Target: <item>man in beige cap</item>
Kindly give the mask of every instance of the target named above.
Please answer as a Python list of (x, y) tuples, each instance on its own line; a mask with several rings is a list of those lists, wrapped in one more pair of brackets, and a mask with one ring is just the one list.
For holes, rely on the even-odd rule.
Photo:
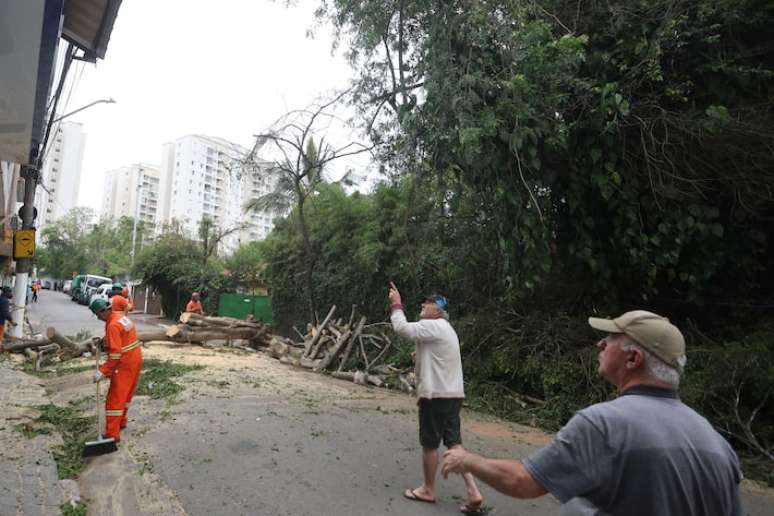
[(553, 442), (523, 461), (487, 459), (457, 447), (444, 453), (443, 473), (471, 473), (501, 492), (517, 498), (534, 498), (550, 492), (563, 503), (562, 514), (692, 515), (743, 515), (738, 486), (742, 477), (736, 453), (704, 418), (680, 401), (677, 390), (686, 360), (684, 339), (680, 331), (665, 318), (647, 311), (632, 311), (613, 319), (588, 318), (590, 326), (609, 334), (599, 342), (599, 374), (618, 389), (620, 396), (615, 400), (590, 406), (578, 412), (557, 435)]

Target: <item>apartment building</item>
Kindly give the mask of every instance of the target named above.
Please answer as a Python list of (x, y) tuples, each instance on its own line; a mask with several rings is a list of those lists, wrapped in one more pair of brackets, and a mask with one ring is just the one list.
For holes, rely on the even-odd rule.
[(38, 213), (35, 226), (41, 231), (48, 224), (60, 218), (77, 205), (80, 186), (85, 140), (82, 124), (66, 121), (61, 123), (52, 136), (45, 156), (41, 173), (41, 187), (37, 188), (35, 203)]
[(274, 187), (275, 182), (268, 166), (263, 165), (244, 167), (242, 162), (249, 150), (222, 138), (200, 135), (187, 135), (163, 146), (157, 222), (159, 226), (176, 222), (191, 236), (196, 238), (201, 220), (205, 217), (213, 221), (218, 228), (223, 230), (245, 225), (243, 230), (228, 235), (221, 243), (221, 252), (229, 254), (248, 241), (263, 239), (272, 230), (271, 213), (244, 213), (243, 206), (250, 198), (270, 192)]
[(138, 163), (105, 172), (101, 213), (101, 219), (119, 219), (123, 217), (136, 217), (152, 226), (155, 224), (157, 217), (160, 176), (160, 171), (157, 165), (142, 163)]

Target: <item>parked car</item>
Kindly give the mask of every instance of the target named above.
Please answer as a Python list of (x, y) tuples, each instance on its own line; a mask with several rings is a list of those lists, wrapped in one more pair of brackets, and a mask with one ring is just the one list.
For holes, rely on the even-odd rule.
[(67, 294), (71, 294), (72, 280), (65, 280), (62, 287), (62, 292)]
[(53, 285), (52, 281), (46, 279), (41, 281), (41, 288), (44, 289), (51, 290)]
[(80, 294), (77, 301), (81, 304), (87, 305), (91, 297), (100, 285), (107, 283), (112, 283), (111, 278), (87, 274), (84, 278)]
[(108, 294), (112, 288), (113, 283), (104, 283), (98, 287), (95, 292), (91, 296), (89, 300), (89, 306), (96, 299), (103, 299), (107, 301), (109, 298)]

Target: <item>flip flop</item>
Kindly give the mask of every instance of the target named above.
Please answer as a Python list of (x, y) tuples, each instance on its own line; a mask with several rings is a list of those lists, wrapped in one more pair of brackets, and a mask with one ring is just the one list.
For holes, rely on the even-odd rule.
[(408, 489), (404, 491), (403, 495), (406, 499), (419, 502), (434, 504), (436, 500), (432, 499), (428, 499), (422, 498), (416, 494), (415, 489)]
[(466, 503), (459, 507), (460, 512), (468, 516), (482, 516), (486, 514), (486, 512), (483, 508), (483, 502), (474, 508), (470, 506)]

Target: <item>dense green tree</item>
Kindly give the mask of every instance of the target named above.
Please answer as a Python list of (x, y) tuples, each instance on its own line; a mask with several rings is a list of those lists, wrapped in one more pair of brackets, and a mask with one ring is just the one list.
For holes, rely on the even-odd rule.
[(217, 255), (218, 249), (224, 238), (241, 228), (220, 229), (209, 219), (205, 217), (200, 223), (198, 233), (199, 239), (195, 240), (185, 235), (179, 227), (169, 227), (150, 245), (145, 248), (139, 255), (133, 269), (134, 274), (146, 284), (157, 290), (161, 295), (162, 308), (167, 316), (174, 319), (182, 312), (193, 291), (201, 293), (206, 311), (214, 312), (217, 306), (219, 295), (225, 289), (233, 285), (223, 273), (223, 262)]
[[(130, 272), (131, 250), (133, 219), (126, 217), (116, 220), (101, 220), (95, 223), (93, 210), (86, 208), (74, 208), (63, 217), (46, 226), (41, 233), (42, 248), (36, 262), (39, 268), (47, 275), (59, 278), (70, 278), (73, 274), (84, 273), (97, 274), (110, 277), (125, 276)], [(145, 227), (141, 220), (137, 225), (138, 242), (144, 241)]]

